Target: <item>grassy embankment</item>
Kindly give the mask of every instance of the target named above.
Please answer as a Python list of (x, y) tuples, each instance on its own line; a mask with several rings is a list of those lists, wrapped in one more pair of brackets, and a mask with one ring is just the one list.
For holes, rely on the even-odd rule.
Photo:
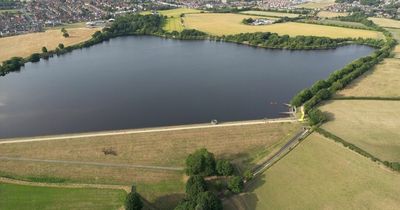
[(112, 190), (104, 189), (100, 190), (96, 189), (75, 189), (56, 187), (46, 187), (28, 186), (12, 184), (0, 183), (0, 209), (5, 210), (21, 210), (44, 209), (48, 210), (63, 209), (86, 209), (109, 210), (115, 210), (119, 209), (123, 206), (126, 193), (122, 190)]
[(70, 37), (66, 38), (62, 36), (61, 30), (47, 30), (46, 32), (34, 33), (27, 34), (15, 36), (0, 38), (0, 62), (11, 58), (16, 56), (23, 57), (27, 57), (36, 52), (41, 52), (42, 47), (45, 46), (49, 50), (54, 50), (58, 45), (58, 44), (62, 43), (66, 46), (74, 45), (90, 39), (93, 33), (100, 29), (86, 28), (69, 28), (68, 31)]
[(282, 35), (286, 35), (295, 36), (299, 35), (312, 36), (323, 36), (333, 38), (356, 38), (360, 37), (365, 38), (383, 38), (382, 34), (379, 32), (368, 30), (354, 29), (337, 27), (320, 25), (290, 22), (269, 25), (257, 26), (253, 26), (242, 24), (242, 20), (249, 17), (248, 15), (232, 14), (202, 13), (204, 14), (187, 14), (185, 17), (185, 27), (191, 29), (195, 29), (214, 35), (225, 35), (242, 33), (263, 32), (273, 32)]
[(397, 173), (387, 169), (352, 151), (335, 142), (317, 134), (312, 134), (294, 150), (269, 169), (260, 177), (255, 180), (249, 188), (249, 192), (239, 196), (235, 196), (232, 200), (225, 202), (227, 209), (255, 209), (259, 210), (274, 209), (396, 209), (400, 204), (400, 200), (397, 195), (400, 193), (400, 177)]
[[(241, 171), (255, 165), (258, 160), (276, 150), (290, 138), (301, 126), (296, 123), (279, 123), (277, 124), (268, 124), (225, 127), (139, 134), (96, 137), (48, 141), (0, 145), (1, 156), (56, 160), (66, 160), (111, 163), (137, 164), (155, 166), (168, 166), (175, 167), (184, 165), (184, 160), (188, 154), (199, 148), (204, 147), (215, 154), (219, 158), (226, 158), (232, 160)], [(32, 177), (40, 177), (44, 180), (48, 177), (55, 177), (63, 182), (97, 183), (119, 184), (128, 185), (133, 184), (137, 185), (137, 190), (148, 200), (158, 207), (173, 207), (182, 196), (185, 177), (181, 171), (170, 171), (117, 167), (110, 167), (68, 164), (1, 160), (0, 168), (1, 174), (23, 179), (32, 180)], [(118, 153), (115, 157), (111, 155), (106, 156), (102, 153), (103, 148), (111, 148)]]

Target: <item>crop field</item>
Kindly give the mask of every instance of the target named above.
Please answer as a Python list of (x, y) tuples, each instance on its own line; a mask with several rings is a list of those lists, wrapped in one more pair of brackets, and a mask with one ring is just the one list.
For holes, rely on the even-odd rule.
[[(195, 13), (199, 13), (202, 11), (200, 10), (185, 8), (177, 8), (179, 9), (162, 10), (158, 10), (157, 12), (162, 15), (169, 17), (180, 17), (181, 14)], [(145, 15), (147, 14), (151, 14), (151, 12), (149, 11), (148, 11), (140, 13)]]
[(373, 22), (376, 24), (382, 27), (395, 28), (400, 28), (400, 21), (395, 20), (391, 19), (383, 18), (374, 18), (372, 17), (367, 19), (374, 21)]
[(36, 52), (41, 52), (41, 49), (44, 45), (48, 50), (52, 50), (57, 47), (60, 42), (67, 46), (73, 45), (84, 41), (90, 39), (93, 33), (100, 29), (90, 28), (71, 28), (67, 29), (70, 37), (64, 38), (59, 30), (49, 30), (45, 32), (35, 33), (2, 38), (0, 38), (0, 62), (8, 59), (14, 56), (27, 57)]
[(77, 189), (49, 187), (26, 186), (22, 185), (0, 183), (0, 207), (4, 210), (21, 210), (44, 209), (48, 210), (65, 209), (80, 209), (115, 210), (119, 209), (123, 206), (126, 193), (122, 190), (98, 189)]
[(225, 35), (243, 33), (250, 32), (248, 33), (257, 32), (274, 32), (283, 35), (287, 35), (294, 36), (301, 35), (324, 36), (334, 38), (343, 38), (350, 37), (355, 38), (359, 37), (370, 38), (381, 38), (382, 34), (379, 32), (367, 30), (345, 28), (328, 26), (311, 24), (289, 22), (269, 25), (257, 26), (253, 26), (242, 24), (241, 21), (245, 18), (249, 18), (249, 15), (233, 14), (227, 14), (206, 13), (202, 14), (190, 14), (186, 15), (184, 23), (186, 28), (196, 29), (213, 35)]
[[(4, 157), (18, 157), (51, 160), (80, 161), (103, 163), (128, 164), (171, 167), (184, 167), (184, 161), (187, 155), (197, 149), (204, 147), (216, 154), (217, 158), (226, 158), (234, 161), (236, 166), (240, 169), (251, 167), (260, 155), (268, 155), (273, 150), (284, 143), (300, 129), (301, 125), (297, 123), (278, 123), (274, 124), (267, 124), (196, 129), (162, 132), (95, 137), (37, 142), (8, 144), (0, 144), (0, 154)], [(34, 177), (56, 177), (67, 182), (120, 184), (127, 185), (135, 184), (142, 195), (156, 206), (166, 205), (162, 198), (172, 194), (168, 199), (175, 205), (177, 200), (181, 199), (184, 186), (184, 177), (182, 171), (174, 171), (119, 167), (111, 167), (62, 163), (35, 162), (10, 160), (0, 160), (0, 175), (30, 180)], [(104, 155), (103, 148), (112, 148), (118, 155)]]
[(244, 14), (260, 16), (278, 17), (289, 17), (293, 18), (294, 17), (298, 17), (299, 15), (300, 14), (289, 13), (279, 12), (263, 11), (242, 11), (244, 12), (239, 12), (243, 14)]
[(323, 18), (330, 18), (339, 17), (348, 16), (348, 13), (333, 12), (327, 11), (322, 11), (318, 12), (317, 16)]
[(167, 22), (165, 26), (164, 25), (164, 30), (168, 31), (170, 32), (175, 31), (182, 32), (180, 31), (184, 30), (184, 26), (182, 22), (180, 21), (183, 20), (179, 17), (171, 17), (167, 19)]
[(321, 107), (321, 111), (327, 112), (330, 120), (321, 127), (323, 128), (348, 142), (353, 144), (375, 156), (385, 161), (400, 162), (400, 128), (400, 112), (398, 112), (400, 105), (400, 101), (360, 100), (334, 100), (336, 101), (329, 102)]
[(225, 202), (226, 209), (254, 209), (258, 210), (271, 209), (396, 209), (400, 204), (400, 198), (397, 196), (400, 192), (400, 178), (399, 174), (383, 167), (329, 139), (324, 138), (318, 134), (312, 134), (290, 153), (274, 165), (261, 176), (255, 180), (250, 187), (250, 192), (240, 196), (236, 196), (232, 199)]
[(342, 96), (365, 96), (396, 97), (400, 97), (400, 59), (396, 58), (387, 58), (381, 63), (376, 66), (370, 71), (358, 78), (343, 90), (337, 93), (337, 95)]

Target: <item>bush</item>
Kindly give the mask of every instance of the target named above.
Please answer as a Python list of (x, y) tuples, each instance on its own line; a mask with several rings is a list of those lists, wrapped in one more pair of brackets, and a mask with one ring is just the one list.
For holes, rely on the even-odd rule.
[(218, 175), (227, 176), (233, 175), (234, 169), (232, 165), (229, 161), (225, 160), (218, 160), (216, 164), (216, 171)]
[(244, 179), (244, 180), (249, 181), (252, 179), (253, 179), (253, 174), (250, 170), (246, 170), (243, 175)]
[(235, 193), (239, 193), (243, 191), (244, 183), (242, 178), (238, 176), (235, 176), (231, 178), (228, 183), (228, 189)]
[(28, 61), (33, 62), (39, 62), (41, 57), (39, 53), (33, 53), (28, 59)]
[(197, 199), (197, 202), (196, 209), (207, 210), (222, 210), (223, 208), (221, 200), (211, 192), (207, 191), (200, 194), (199, 195)]
[(204, 148), (196, 151), (192, 154), (190, 154), (186, 160), (186, 174), (190, 176), (193, 175), (209, 176), (215, 174), (215, 158), (213, 154), (207, 151), (208, 150)]

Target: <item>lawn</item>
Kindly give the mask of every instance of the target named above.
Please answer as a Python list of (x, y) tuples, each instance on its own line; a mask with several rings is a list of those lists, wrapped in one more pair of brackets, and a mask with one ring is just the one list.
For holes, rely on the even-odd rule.
[[(162, 10), (158, 10), (157, 12), (162, 15), (169, 17), (180, 17), (181, 14), (196, 13), (200, 13), (201, 11), (201, 10), (185, 8), (176, 8), (178, 9)], [(145, 15), (147, 14), (151, 14), (151, 12), (149, 11), (148, 11), (140, 13)]]
[(195, 29), (214, 35), (223, 35), (243, 33), (250, 32), (248, 33), (257, 32), (274, 32), (283, 35), (298, 36), (296, 35), (317, 36), (324, 36), (334, 38), (341, 38), (350, 37), (355, 38), (359, 37), (370, 38), (382, 38), (382, 34), (379, 32), (367, 30), (345, 28), (310, 24), (290, 22), (269, 25), (255, 26), (246, 25), (241, 23), (242, 19), (250, 17), (248, 15), (234, 14), (227, 14), (205, 13), (203, 14), (187, 14), (184, 21), (185, 27)]
[(400, 28), (400, 21), (395, 20), (391, 19), (383, 18), (376, 18), (372, 17), (367, 19), (374, 21), (373, 22), (376, 24), (383, 27), (396, 28)]
[(346, 100), (335, 100), (327, 103), (320, 108), (323, 111), (328, 113), (329, 121), (322, 126), (322, 128), (351, 143), (366, 151), (382, 160), (387, 161), (400, 162), (400, 112), (398, 111), (400, 106), (400, 101)]
[(167, 22), (165, 26), (164, 25), (164, 30), (169, 31), (169, 32), (176, 31), (181, 32), (185, 28), (182, 22), (180, 21), (182, 21), (181, 17), (171, 17), (167, 19)]
[(87, 28), (71, 28), (67, 29), (70, 37), (66, 38), (62, 36), (61, 30), (49, 30), (45, 32), (33, 33), (22, 35), (0, 38), (0, 62), (8, 59), (14, 56), (27, 57), (36, 52), (41, 52), (41, 49), (44, 45), (48, 50), (52, 50), (57, 47), (60, 42), (67, 46), (73, 45), (84, 41), (90, 39), (92, 34), (99, 29)]
[(21, 185), (0, 183), (0, 209), (5, 210), (56, 210), (64, 209), (73, 210), (90, 209), (103, 210), (120, 209), (123, 205), (126, 194), (123, 190), (99, 189), (90, 189), (84, 188), (80, 189), (48, 187), (27, 186)]
[(348, 13), (333, 12), (327, 11), (322, 11), (318, 12), (317, 16), (323, 18), (332, 18), (339, 17), (348, 16)]
[[(184, 161), (187, 155), (199, 148), (204, 147), (216, 154), (217, 158), (226, 158), (234, 161), (236, 165), (242, 170), (255, 164), (255, 160), (270, 153), (285, 142), (299, 130), (301, 125), (297, 123), (279, 123), (275, 124), (268, 124), (222, 127), (136, 134), (120, 135), (49, 141), (9, 144), (0, 145), (0, 156), (33, 158), (55, 160), (66, 160), (113, 163), (137, 164), (155, 166), (184, 166)], [(138, 191), (147, 199), (158, 207), (175, 205), (177, 200), (181, 199), (184, 186), (184, 177), (182, 171), (171, 171), (143, 169), (120, 167), (112, 167), (51, 163), (9, 161), (1, 160), (0, 165), (0, 175), (8, 175), (29, 180), (33, 177), (55, 177), (63, 179), (68, 182), (117, 184), (128, 185), (134, 184), (138, 186)], [(112, 148), (117, 152), (116, 156), (106, 156), (102, 153), (103, 148)]]
[(377, 65), (370, 71), (355, 80), (347, 87), (343, 90), (337, 93), (337, 95), (342, 96), (365, 96), (396, 97), (400, 97), (400, 59), (394, 58), (387, 58), (381, 63)]
[(300, 14), (289, 13), (279, 12), (263, 11), (243, 11), (242, 14), (255, 15), (260, 16), (277, 17), (289, 17), (293, 18), (294, 17), (298, 17), (299, 15)]
[(249, 193), (239, 196), (234, 197), (233, 202), (230, 200), (226, 201), (225, 209), (254, 209), (258, 210), (275, 209), (397, 209), (400, 204), (400, 199), (398, 196), (400, 192), (400, 175), (383, 167), (329, 139), (324, 138), (318, 134), (312, 134), (290, 153), (264, 173), (262, 176), (256, 179), (250, 188)]

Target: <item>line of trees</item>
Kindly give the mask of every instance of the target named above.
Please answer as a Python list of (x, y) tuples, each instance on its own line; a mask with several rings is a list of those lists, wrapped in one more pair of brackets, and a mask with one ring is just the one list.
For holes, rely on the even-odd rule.
[(276, 33), (264, 32), (258, 32), (254, 33), (244, 33), (233, 35), (222, 36), (221, 40), (228, 42), (240, 43), (247, 44), (260, 47), (276, 49), (308, 50), (337, 48), (336, 47), (354, 43), (367, 45), (375, 47), (379, 47), (383, 45), (384, 41), (380, 40), (370, 39), (361, 39), (363, 38), (355, 39), (349, 38), (333, 39), (325, 37), (307, 36), (301, 36), (291, 37), (287, 35), (280, 36)]

